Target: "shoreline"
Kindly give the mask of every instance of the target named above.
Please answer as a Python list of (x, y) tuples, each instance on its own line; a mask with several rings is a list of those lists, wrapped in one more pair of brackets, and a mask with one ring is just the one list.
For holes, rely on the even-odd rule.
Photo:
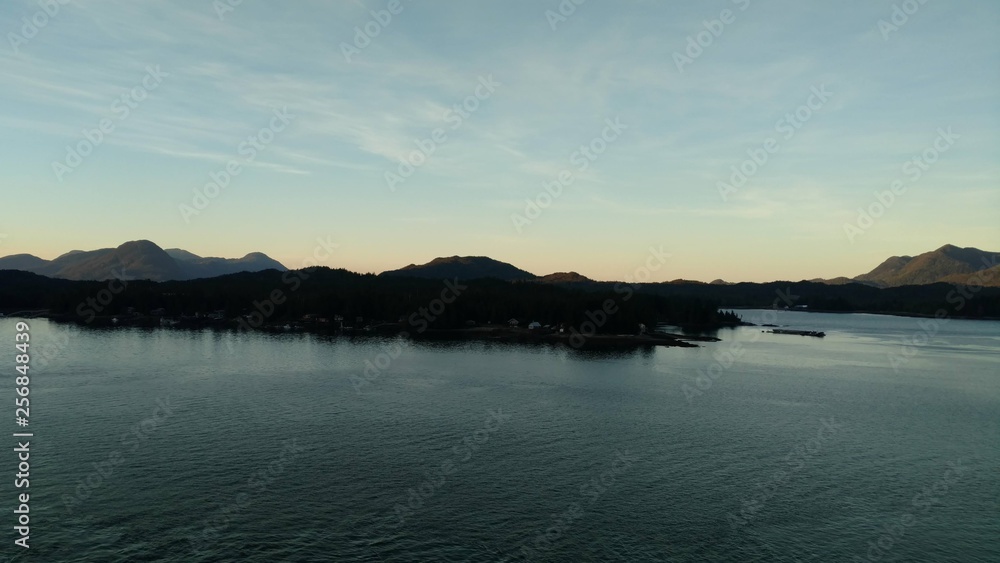
[[(775, 310), (781, 312), (821, 313), (842, 315), (861, 314), (899, 317), (922, 318), (936, 318), (935, 314), (929, 313), (919, 313), (900, 311), (887, 311), (853, 310), (849, 311), (820, 309), (790, 308), (773, 309), (766, 306), (731, 306), (727, 305), (719, 310), (745, 311), (752, 310)], [(21, 319), (44, 318), (59, 322), (68, 322), (80, 324), (92, 324), (77, 321), (75, 316), (67, 314), (52, 314), (45, 310), (19, 311), (0, 311), (0, 318), (17, 318)], [(708, 327), (688, 327), (692, 330), (702, 332), (734, 327), (739, 326), (758, 326), (750, 322), (744, 321), (740, 323), (731, 323)], [(948, 315), (949, 318), (960, 320), (979, 321), (1000, 321), (1000, 317), (976, 317), (965, 315)], [(111, 327), (111, 320), (114, 316), (96, 316), (95, 321), (102, 321)], [(239, 322), (227, 319), (222, 322)], [(301, 323), (301, 321), (286, 321), (292, 323)], [(491, 328), (507, 328), (498, 325)], [(30, 315), (22, 315), (18, 313), (33, 313)]]
[(362, 328), (336, 328), (326, 324), (293, 321), (250, 327), (239, 319), (213, 319), (206, 317), (185, 317), (169, 321), (173, 324), (164, 325), (160, 317), (143, 316), (129, 317), (96, 317), (90, 322), (82, 322), (75, 317), (67, 315), (37, 315), (6, 318), (26, 320), (44, 318), (53, 322), (99, 329), (136, 328), (146, 329), (195, 330), (211, 329), (223, 331), (244, 331), (264, 333), (304, 333), (351, 337), (383, 337), (402, 336), (414, 341), (483, 341), (507, 343), (564, 345), (576, 349), (626, 349), (657, 346), (690, 348), (700, 346), (692, 342), (720, 342), (719, 338), (697, 334), (689, 335), (659, 332), (642, 335), (612, 334), (594, 334), (587, 336), (575, 331), (559, 333), (551, 330), (518, 328), (499, 325), (492, 325), (452, 329), (427, 329), (419, 332), (407, 330), (408, 325), (397, 323), (383, 323)]
[[(920, 318), (937, 318), (934, 314), (923, 313), (901, 312), (869, 311), (865, 310), (849, 311), (814, 309), (776, 309), (777, 311), (782, 312), (821, 313), (844, 315), (855, 314), (860, 314), (899, 317)], [(1000, 321), (1000, 317), (974, 317), (959, 315), (949, 315), (948, 318), (959, 320), (980, 321)], [(737, 306), (727, 306), (726, 309), (735, 311), (758, 310), (773, 310), (769, 307)]]

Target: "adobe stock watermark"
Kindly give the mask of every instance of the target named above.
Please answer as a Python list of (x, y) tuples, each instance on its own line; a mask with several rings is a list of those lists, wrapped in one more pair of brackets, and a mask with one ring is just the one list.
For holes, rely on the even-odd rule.
[(94, 470), (85, 477), (79, 480), (73, 496), (64, 494), (62, 500), (66, 511), (70, 514), (92, 496), (94, 491), (102, 487), (115, 473), (117, 467), (126, 461), (126, 454), (135, 452), (163, 425), (173, 416), (175, 407), (168, 398), (156, 400), (151, 416), (131, 426), (120, 438), (120, 444), (127, 451), (116, 450), (109, 453), (104, 461), (92, 463)]
[[(445, 127), (439, 127), (432, 130), (427, 138), (419, 139), (414, 139), (415, 149), (404, 159), (400, 159), (395, 172), (385, 171), (384, 178), (391, 192), (395, 192), (398, 185), (403, 183), (428, 161), (431, 156), (449, 139)], [(478, 76), (478, 82), (472, 94), (445, 111), (443, 118), (453, 132), (458, 129), (481, 107), (481, 103), (490, 99), (501, 83), (494, 80), (493, 75)]]
[[(724, 349), (718, 350), (712, 355), (713, 361), (706, 370), (696, 369), (697, 375), (692, 384), (684, 383), (681, 388), (689, 405), (693, 404), (695, 398), (704, 395), (724, 373), (731, 369), (746, 351), (743, 341), (735, 339), (728, 342)], [(783, 303), (785, 307), (791, 308), (801, 297), (791, 293), (790, 287), (785, 290), (776, 290), (776, 297), (772, 303), (771, 309), (764, 312), (760, 318), (752, 318), (750, 322), (759, 325), (772, 325), (777, 321), (779, 309)], [(744, 342), (753, 344), (758, 341), (764, 332), (754, 331), (753, 336)]]
[(942, 477), (932, 485), (926, 487), (914, 496), (910, 504), (915, 510), (903, 514), (898, 518), (883, 527), (878, 537), (868, 542), (868, 548), (865, 552), (865, 558), (858, 555), (853, 555), (851, 561), (855, 563), (876, 563), (884, 560), (886, 556), (907, 534), (914, 527), (926, 520), (926, 516), (935, 505), (943, 504), (942, 497), (949, 492), (968, 471), (968, 467), (963, 465), (964, 460), (960, 459), (954, 462), (948, 462), (948, 467)]
[[(437, 298), (430, 301), (426, 307), (421, 307), (407, 318), (407, 322), (410, 328), (415, 329), (417, 334), (422, 334), (445, 312), (446, 308), (457, 300), (469, 286), (461, 284), (457, 277), (453, 280), (443, 280), (444, 287)], [(363, 388), (377, 380), (381, 375), (389, 370), (392, 364), (402, 354), (403, 348), (397, 344), (393, 346), (387, 346), (372, 358), (365, 360), (364, 365), (363, 375), (359, 376), (352, 374), (349, 379), (357, 394), (361, 394)], [(402, 331), (401, 336), (405, 338), (410, 336), (409, 331)]]
[(225, 531), (241, 513), (264, 493), (272, 483), (281, 478), (286, 470), (286, 466), (291, 464), (306, 449), (298, 445), (297, 439), (294, 438), (284, 444), (276, 459), (257, 469), (248, 477), (246, 487), (251, 492), (241, 492), (236, 495), (231, 502), (215, 511), (201, 522), (201, 533), (187, 538), (193, 552), (199, 552), (214, 541), (219, 533)]
[(555, 11), (550, 9), (545, 11), (544, 15), (552, 31), (557, 29), (558, 24), (568, 21), (568, 18), (575, 14), (578, 7), (584, 4), (588, 0), (561, 0), (558, 5)]
[[(703, 20), (702, 24), (705, 29), (687, 37), (686, 47), (683, 53), (676, 51), (672, 54), (678, 72), (684, 73), (684, 67), (691, 64), (703, 54), (723, 33), (728, 25), (734, 24), (738, 14), (727, 8), (720, 12), (718, 19)], [(744, 12), (750, 5), (750, 0), (731, 0), (732, 4), (736, 5), (740, 12)]]
[(441, 491), (448, 482), (448, 478), (456, 473), (462, 465), (470, 462), (478, 450), (490, 440), (491, 436), (500, 430), (503, 425), (511, 420), (512, 415), (503, 413), (502, 409), (489, 410), (482, 428), (461, 439), (461, 443), (451, 448), (452, 456), (442, 461), (433, 470), (424, 472), (425, 479), (417, 486), (409, 489), (405, 501), (394, 506), (393, 511), (396, 521), (393, 525), (394, 529), (402, 527), (415, 512), (423, 507), (425, 502)]
[(98, 291), (96, 295), (88, 298), (79, 304), (75, 310), (78, 316), (85, 319), (85, 322), (89, 324), (96, 319), (97, 314), (102, 313), (107, 306), (109, 306), (116, 296), (125, 291), (128, 284), (124, 268), (119, 272), (112, 270), (111, 272), (113, 277), (108, 283), (107, 288)]
[[(295, 293), (310, 276), (304, 269), (317, 266), (332, 257), (333, 251), (339, 248), (340, 244), (330, 241), (331, 236), (327, 236), (325, 240), (318, 237), (311, 257), (304, 258), (298, 270), (289, 270), (282, 273), (281, 280), (283, 285), (289, 286), (288, 293)], [(238, 319), (238, 324), (241, 329), (248, 330), (260, 328), (276, 311), (278, 307), (288, 301), (284, 290), (280, 288), (274, 288), (265, 300), (253, 301), (254, 311)]]
[(557, 542), (565, 536), (575, 522), (586, 516), (585, 508), (593, 505), (606, 493), (617, 484), (617, 479), (636, 463), (642, 461), (628, 450), (623, 451), (615, 451), (615, 455), (608, 468), (580, 486), (580, 499), (568, 505), (562, 513), (556, 514), (551, 526), (537, 532), (530, 540), (526, 540), (517, 547), (513, 553), (502, 558), (496, 563), (511, 563), (517, 561), (545, 560), (545, 554), (553, 548)]
[(787, 469), (777, 469), (768, 478), (766, 482), (756, 482), (756, 489), (760, 490), (741, 501), (742, 508), (738, 514), (731, 512), (727, 514), (727, 520), (734, 531), (750, 524), (766, 508), (766, 503), (778, 493), (798, 471), (802, 470), (821, 450), (824, 444), (844, 428), (844, 424), (837, 421), (832, 417), (828, 419), (820, 419), (821, 425), (817, 432), (816, 437), (791, 449), (783, 459), (787, 465)]
[(32, 366), (37, 372), (39, 368), (43, 369), (67, 350), (71, 342), (67, 332), (63, 331), (59, 331), (56, 335), (53, 335), (35, 349)]
[[(609, 299), (604, 300), (600, 309), (585, 312), (586, 320), (582, 322), (579, 328), (571, 327), (568, 342), (571, 347), (579, 349), (585, 346), (587, 339), (596, 335), (598, 330), (605, 326), (612, 316), (618, 313), (620, 308), (616, 299)], [(629, 301), (634, 295), (634, 281), (644, 283), (652, 279), (652, 274), (660, 270), (666, 262), (673, 255), (663, 252), (662, 245), (658, 248), (649, 247), (649, 254), (644, 265), (637, 267), (632, 274), (625, 276), (625, 284), (619, 283), (614, 286), (613, 290), (616, 295), (620, 295), (623, 303)]]
[(277, 134), (285, 130), (295, 119), (295, 115), (288, 113), (288, 108), (285, 106), (280, 109), (274, 109), (268, 126), (262, 128), (253, 135), (249, 136), (237, 146), (237, 154), (243, 157), (242, 161), (235, 159), (230, 159), (222, 169), (209, 173), (210, 181), (201, 188), (194, 188), (190, 205), (182, 203), (177, 206), (184, 223), (191, 223), (191, 216), (197, 216), (209, 206), (229, 185), (231, 181), (242, 173), (244, 166), (253, 163), (260, 151), (264, 151), (275, 139)]
[(236, 8), (243, 4), (244, 0), (214, 0), (212, 3), (213, 8), (220, 21), (224, 21), (224, 17), (227, 13), (234, 12)]
[(898, 196), (902, 196), (910, 186), (916, 184), (931, 167), (946, 153), (954, 146), (955, 142), (961, 136), (952, 132), (952, 127), (945, 128), (939, 128), (936, 136), (931, 145), (902, 165), (901, 171), (905, 178), (898, 178), (891, 183), (888, 190), (872, 192), (876, 200), (867, 206), (857, 208), (858, 215), (854, 223), (844, 223), (843, 229), (849, 241), (853, 244), (857, 236), (865, 234), (895, 203)]
[(19, 54), (21, 46), (26, 44), (33, 39), (55, 19), (61, 12), (62, 6), (70, 4), (72, 0), (38, 0), (37, 5), (41, 8), (29, 17), (25, 16), (21, 20), (22, 24), (18, 34), (12, 31), (7, 34), (8, 41), (14, 53)]
[[(111, 270), (112, 279), (108, 281), (107, 287), (98, 291), (95, 295), (89, 296), (78, 304), (74, 310), (79, 318), (88, 324), (93, 322), (114, 300), (117, 296), (126, 290), (129, 281), (124, 268), (119, 271)], [(67, 331), (59, 331), (37, 347), (35, 357), (35, 367), (44, 368), (61, 355), (69, 346), (71, 342)]]
[(151, 92), (155, 91), (170, 74), (162, 71), (160, 65), (146, 67), (146, 73), (137, 85), (128, 90), (120, 96), (111, 104), (110, 109), (115, 118), (101, 118), (93, 129), (84, 128), (81, 132), (81, 139), (73, 145), (66, 145), (66, 157), (61, 161), (51, 161), (51, 168), (58, 181), (62, 182), (65, 176), (74, 171), (83, 164), (84, 159), (93, 153), (96, 148), (102, 145), (114, 131), (118, 124), (126, 120), (139, 105), (148, 98)]
[[(543, 212), (553, 204), (576, 179), (573, 171), (568, 168), (561, 171), (554, 180), (543, 184), (543, 188), (534, 198), (526, 199), (523, 213), (512, 213), (510, 218), (514, 227), (519, 234), (523, 233), (525, 227), (530, 225), (541, 216)], [(609, 146), (619, 139), (622, 133), (627, 130), (628, 126), (621, 122), (620, 117), (605, 119), (605, 126), (600, 134), (587, 143), (582, 145), (570, 155), (569, 160), (579, 174), (585, 171), (602, 155), (607, 151)]]
[[(717, 182), (717, 189), (723, 202), (727, 202), (730, 195), (736, 193), (770, 161), (770, 156), (775, 154), (781, 150), (782, 146), (775, 137), (768, 137), (757, 147), (750, 147), (746, 152), (749, 158), (738, 165), (732, 165), (730, 169), (732, 173), (728, 184), (721, 181)], [(791, 141), (797, 133), (813, 116), (825, 106), (834, 93), (827, 91), (825, 84), (811, 87), (811, 92), (806, 101), (792, 112), (787, 113), (774, 124), (774, 132), (783, 134), (784, 141)]]
[(929, 0), (905, 0), (900, 4), (893, 4), (891, 15), (888, 20), (884, 19), (879, 20), (877, 26), (885, 42), (889, 40), (892, 33), (896, 32), (910, 21), (910, 17), (916, 14)]
[(390, 25), (396, 15), (402, 13), (405, 8), (401, 0), (390, 0), (384, 9), (378, 10), (370, 10), (371, 19), (362, 26), (354, 26), (355, 33), (352, 43), (340, 42), (340, 48), (346, 62), (351, 65), (353, 56), (360, 55), (363, 50), (372, 44), (373, 40), (381, 34), (384, 29)]
[[(932, 318), (918, 320), (916, 324), (921, 329), (908, 338), (903, 338), (897, 351), (888, 354), (888, 362), (895, 373), (899, 373), (900, 368), (919, 353), (920, 349), (930, 343), (932, 338), (937, 335), (950, 320), (950, 312), (944, 308), (939, 308)], [(983, 258), (984, 269), (970, 275), (965, 284), (956, 284), (953, 289), (945, 296), (945, 301), (954, 307), (954, 312), (960, 312), (965, 309), (969, 301), (991, 281), (995, 274), (993, 270), (1000, 262), (997, 255), (993, 255), (989, 259)]]

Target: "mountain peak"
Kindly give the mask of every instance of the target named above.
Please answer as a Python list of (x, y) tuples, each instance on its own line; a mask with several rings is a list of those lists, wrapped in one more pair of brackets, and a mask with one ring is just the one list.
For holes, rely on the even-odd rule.
[(535, 275), (520, 269), (510, 264), (482, 256), (453, 256), (436, 258), (424, 265), (416, 265), (412, 264), (398, 270), (382, 272), (382, 276), (403, 276), (436, 279), (445, 279), (456, 278), (468, 280), (486, 278), (493, 278), (505, 281), (519, 281), (536, 279)]
[(118, 248), (134, 248), (157, 249), (161, 250), (163, 249), (151, 241), (144, 239), (129, 241), (121, 244)]
[(538, 281), (545, 283), (591, 283), (594, 281), (574, 271), (569, 272), (560, 272), (551, 274), (541, 277)]
[[(886, 260), (869, 273), (857, 276), (853, 280), (869, 283), (883, 287), (892, 287), (908, 285), (919, 285), (943, 282), (956, 283), (979, 271), (995, 267), (997, 253), (984, 251), (974, 248), (961, 248), (947, 243), (936, 250), (924, 253), (915, 257), (903, 256), (895, 256)], [(994, 280), (993, 284), (1000, 284), (1000, 280)]]

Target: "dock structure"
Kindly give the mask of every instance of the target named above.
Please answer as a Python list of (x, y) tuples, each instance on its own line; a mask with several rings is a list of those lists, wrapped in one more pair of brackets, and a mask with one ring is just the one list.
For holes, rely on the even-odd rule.
[(803, 330), (781, 329), (775, 329), (768, 331), (763, 331), (768, 332), (775, 334), (784, 334), (805, 336), (818, 337), (825, 337), (825, 333), (820, 331), (807, 331)]

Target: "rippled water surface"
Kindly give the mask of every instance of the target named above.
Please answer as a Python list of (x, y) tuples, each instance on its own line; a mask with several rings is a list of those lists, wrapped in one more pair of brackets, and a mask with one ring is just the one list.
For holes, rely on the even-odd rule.
[[(93, 330), (32, 320), (31, 551), (14, 550), (11, 512), (3, 552), (17, 561), (566, 561), (1000, 561), (1000, 323), (951, 320), (934, 325), (910, 318), (781, 312), (775, 324), (827, 332), (825, 339), (763, 333), (751, 327), (719, 332), (724, 341), (692, 349), (662, 348), (623, 353), (586, 353), (558, 347), (493, 345), (488, 343), (413, 344), (406, 341), (168, 330)], [(1, 319), (0, 336), (13, 343), (14, 320)], [(2, 490), (8, 508), (16, 496), (9, 477)], [(12, 478), (16, 461), (9, 449), (2, 463)], [(13, 344), (4, 357), (13, 375)], [(762, 319), (763, 311), (743, 311), (745, 318)]]

